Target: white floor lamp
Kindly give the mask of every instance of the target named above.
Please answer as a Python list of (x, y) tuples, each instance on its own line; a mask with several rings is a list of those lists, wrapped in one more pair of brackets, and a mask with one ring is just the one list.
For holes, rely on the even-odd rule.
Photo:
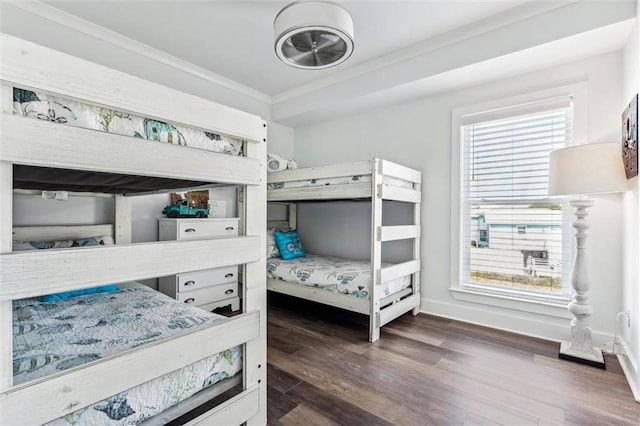
[(622, 159), (621, 146), (617, 143), (598, 143), (579, 145), (552, 151), (550, 155), (549, 184), (549, 195), (572, 195), (570, 205), (575, 208), (576, 219), (572, 225), (575, 229), (576, 251), (571, 273), (571, 284), (574, 292), (568, 309), (575, 318), (571, 321), (570, 341), (561, 343), (559, 358), (565, 359), (598, 367), (605, 368), (604, 359), (601, 351), (593, 347), (591, 330), (589, 322), (593, 309), (589, 300), (589, 284), (587, 276), (586, 247), (587, 230), (589, 226), (587, 219), (587, 209), (595, 203), (584, 194), (623, 192), (628, 188)]

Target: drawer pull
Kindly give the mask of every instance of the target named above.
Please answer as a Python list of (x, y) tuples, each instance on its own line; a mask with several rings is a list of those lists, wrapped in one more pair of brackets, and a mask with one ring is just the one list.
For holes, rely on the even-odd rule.
[(187, 299), (183, 302), (186, 303), (187, 303), (187, 304), (195, 302), (195, 298), (191, 298)]
[(235, 291), (233, 289), (229, 289), (225, 291), (225, 294), (231, 294)]
[(189, 228), (185, 229), (185, 232), (196, 232), (196, 229), (192, 228)]
[(225, 276), (225, 278), (230, 278), (234, 276), (234, 274), (232, 273), (227, 273)]
[(230, 231), (234, 230), (234, 227), (233, 226), (229, 226), (225, 228), (225, 230)]
[(194, 280), (190, 280), (186, 282), (185, 281), (184, 286), (190, 286), (195, 284), (195, 281)]

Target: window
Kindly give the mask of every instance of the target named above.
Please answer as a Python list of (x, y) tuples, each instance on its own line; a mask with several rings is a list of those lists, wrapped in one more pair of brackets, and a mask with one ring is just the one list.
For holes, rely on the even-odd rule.
[(565, 96), (535, 102), (459, 116), (460, 148), (460, 199), (459, 242), (459, 287), (465, 289), (523, 295), (563, 295), (569, 292), (568, 279), (569, 240), (566, 230), (569, 226), (563, 200), (547, 197), (548, 169), (548, 156), (551, 151), (571, 144), (573, 129), (573, 111), (571, 99)]

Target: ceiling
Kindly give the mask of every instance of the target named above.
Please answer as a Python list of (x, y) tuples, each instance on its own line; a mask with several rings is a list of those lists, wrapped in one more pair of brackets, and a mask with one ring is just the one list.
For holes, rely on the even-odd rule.
[(273, 96), (343, 70), (483, 19), (525, 3), (526, 0), (492, 1), (463, 1), (459, 0), (441, 1), (339, 1), (351, 14), (354, 20), (355, 48), (353, 55), (345, 64), (328, 70), (298, 70), (283, 64), (274, 54), (273, 22), (278, 12), (290, 2), (265, 0), (199, 1), (130, 1), (124, 2), (104, 1), (56, 1), (46, 3), (108, 29), (226, 77), (265, 94)]
[[(279, 61), (274, 52), (273, 22), (278, 12), (290, 2), (275, 0), (163, 0), (19, 1), (7, 3), (0, 0), (0, 6), (4, 6), (2, 24), (8, 33), (74, 54), (78, 52), (105, 65), (120, 69), (129, 56), (111, 57), (99, 50), (113, 45), (133, 55), (161, 63), (235, 95), (227, 98), (229, 105), (256, 113), (248, 103), (236, 100), (238, 94), (263, 109), (258, 114), (283, 125), (295, 127), (393, 103), (497, 80), (620, 49), (625, 45), (637, 14), (637, 0), (440, 0), (351, 0), (337, 1), (352, 14), (355, 30), (355, 49), (351, 58), (341, 65), (323, 70), (302, 70), (290, 67)], [(141, 69), (140, 76), (163, 81), (157, 70)], [(204, 96), (208, 95), (185, 82), (181, 89)], [(70, 30), (64, 33), (46, 23), (57, 23)]]

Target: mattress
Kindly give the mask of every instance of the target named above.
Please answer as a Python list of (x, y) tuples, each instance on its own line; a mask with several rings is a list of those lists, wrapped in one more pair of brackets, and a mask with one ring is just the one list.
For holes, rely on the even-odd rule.
[[(371, 271), (371, 265), (370, 261), (352, 260), (335, 257), (308, 254), (304, 257), (288, 260), (277, 258), (267, 260), (267, 277), (307, 286), (320, 288), (325, 290), (361, 298), (368, 298), (372, 284)], [(381, 297), (386, 297), (394, 294), (410, 286), (410, 277), (406, 276), (381, 284)], [(383, 263), (382, 267), (389, 266), (392, 264)]]
[(242, 141), (225, 136), (192, 128), (185, 127), (88, 104), (65, 99), (43, 93), (13, 88), (13, 104), (14, 114), (52, 122), (117, 134), (141, 138), (233, 155), (242, 155)]
[[(45, 303), (36, 298), (13, 301), (14, 384), (19, 384), (72, 368), (113, 354), (219, 321), (224, 317), (180, 303), (139, 283), (121, 283), (117, 293), (98, 293)], [(138, 424), (203, 389), (238, 373), (242, 366), (242, 349), (238, 346), (141, 385), (79, 410), (50, 423), (54, 425), (127, 425)]]
[[(346, 176), (318, 179), (310, 179), (291, 181), (269, 183), (267, 187), (269, 189), (286, 189), (293, 188), (314, 187), (329, 186), (370, 183), (372, 182), (372, 175), (350, 175)], [(403, 188), (413, 188), (413, 184), (411, 182), (391, 177), (383, 177), (383, 184), (391, 185)]]

